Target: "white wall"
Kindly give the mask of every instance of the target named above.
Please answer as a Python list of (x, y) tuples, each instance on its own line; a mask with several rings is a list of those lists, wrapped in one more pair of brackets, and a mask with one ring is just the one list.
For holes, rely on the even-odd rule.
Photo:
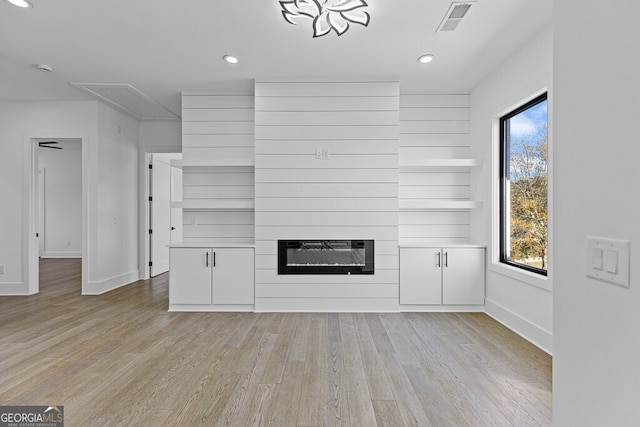
[(520, 48), (473, 89), (471, 96), (471, 146), (472, 156), (483, 160), (482, 168), (472, 171), (472, 199), (484, 201), (484, 208), (472, 211), (471, 241), (487, 245), (486, 312), (548, 352), (552, 352), (552, 277), (543, 280), (497, 263), (498, 240), (493, 237), (498, 223), (492, 212), (497, 212), (498, 149), (496, 127), (497, 118), (535, 93), (545, 88), (549, 89), (550, 111), (553, 98), (552, 86), (552, 30), (549, 26)]
[(402, 244), (416, 243), (441, 245), (447, 243), (469, 243), (470, 231), (470, 209), (450, 210), (426, 210), (402, 209), (403, 202), (445, 202), (470, 200), (470, 177), (469, 168), (426, 168), (422, 165), (430, 160), (461, 159), (470, 158), (470, 96), (466, 94), (400, 94), (399, 195), (400, 210), (399, 215), (399, 239)]
[(97, 119), (97, 144), (92, 145), (90, 156), (90, 173), (91, 181), (90, 188), (89, 213), (90, 251), (93, 255), (90, 260), (90, 274), (87, 287), (82, 294), (99, 294), (139, 279), (138, 264), (138, 142), (139, 135), (138, 122), (111, 108), (102, 104), (98, 104)]
[(182, 100), (183, 130), (182, 140), (183, 150), (183, 238), (185, 242), (193, 242), (254, 244), (254, 199), (254, 96), (249, 94), (223, 95), (199, 93), (195, 94), (183, 94)]
[(97, 102), (1, 102), (0, 107), (0, 192), (3, 196), (2, 208), (0, 212), (0, 265), (6, 266), (6, 273), (0, 276), (0, 295), (29, 294), (29, 284), (27, 280), (28, 266), (26, 248), (26, 240), (29, 215), (26, 208), (29, 191), (29, 183), (24, 177), (28, 176), (29, 160), (25, 147), (29, 137), (80, 137), (86, 139), (86, 144), (97, 140), (97, 128), (96, 124)]
[[(257, 311), (398, 311), (398, 130), (399, 86), (397, 82), (313, 82), (256, 82), (255, 145), (255, 193), (256, 287), (255, 307)], [(277, 239), (375, 239), (375, 275), (277, 275)], [(330, 150), (330, 157), (324, 160), (316, 158), (316, 150)]]
[(182, 151), (181, 136), (181, 121), (143, 121), (139, 123), (139, 146), (141, 152), (163, 152), (178, 153)]
[[(0, 192), (4, 198), (0, 215), (0, 265), (5, 265), (6, 273), (0, 276), (0, 295), (29, 294), (27, 242), (28, 229), (29, 159), (25, 145), (30, 137), (83, 138), (83, 160), (87, 178), (82, 185), (86, 186), (87, 222), (87, 259), (83, 259), (83, 274), (87, 280), (82, 293), (100, 293), (138, 279), (137, 266), (137, 155), (138, 125), (136, 121), (94, 101), (75, 102), (0, 102)], [(114, 215), (119, 223), (113, 225)]]
[(44, 228), (41, 232), (41, 237), (44, 241), (44, 251), (40, 256), (47, 257), (54, 257), (77, 258), (82, 256), (82, 156), (81, 142), (64, 142), (64, 149), (56, 149), (40, 148), (38, 158), (43, 188), (39, 188), (43, 194), (44, 207), (43, 212)]
[[(637, 188), (640, 181), (640, 133), (637, 126), (640, 113), (640, 60), (637, 55), (640, 27), (636, 22), (640, 12), (640, 3), (627, 0), (615, 0), (606, 2), (554, 1), (554, 82), (555, 92), (554, 141), (555, 238), (554, 243), (554, 426), (637, 426), (640, 421), (640, 279), (638, 268), (640, 264), (640, 193)], [(624, 288), (587, 278), (585, 274), (586, 255), (585, 240), (588, 235), (631, 240), (630, 288)]]

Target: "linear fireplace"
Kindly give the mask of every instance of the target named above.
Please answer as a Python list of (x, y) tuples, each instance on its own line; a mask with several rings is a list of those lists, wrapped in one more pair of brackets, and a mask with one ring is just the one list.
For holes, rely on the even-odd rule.
[(278, 240), (278, 274), (374, 274), (374, 240)]

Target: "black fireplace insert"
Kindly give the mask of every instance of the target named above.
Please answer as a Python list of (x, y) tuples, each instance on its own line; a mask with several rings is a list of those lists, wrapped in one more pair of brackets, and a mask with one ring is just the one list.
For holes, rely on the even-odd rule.
[(374, 240), (278, 240), (278, 274), (374, 274)]

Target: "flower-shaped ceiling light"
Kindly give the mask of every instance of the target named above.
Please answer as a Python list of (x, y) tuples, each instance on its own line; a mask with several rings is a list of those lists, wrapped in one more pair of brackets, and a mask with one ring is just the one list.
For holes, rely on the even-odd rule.
[(313, 28), (314, 32), (313, 37), (319, 37), (327, 34), (333, 29), (339, 37), (349, 29), (349, 23), (356, 23), (364, 26), (368, 26), (370, 19), (369, 15), (364, 9), (369, 5), (363, 0), (281, 0), (279, 2), (282, 8), (282, 13), (286, 21), (295, 25), (298, 18), (313, 19)]

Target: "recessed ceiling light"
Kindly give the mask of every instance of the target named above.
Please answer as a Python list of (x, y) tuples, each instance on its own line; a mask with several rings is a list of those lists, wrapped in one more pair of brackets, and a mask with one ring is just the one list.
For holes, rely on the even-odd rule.
[(223, 55), (223, 60), (227, 62), (227, 63), (234, 64), (238, 63), (238, 58), (232, 55), (225, 55), (224, 57)]
[(7, 1), (15, 6), (23, 8), (29, 8), (34, 7), (28, 1), (24, 0), (7, 0)]
[(418, 58), (418, 62), (419, 62), (423, 64), (429, 63), (433, 61), (435, 57), (433, 54), (427, 54), (423, 55)]

